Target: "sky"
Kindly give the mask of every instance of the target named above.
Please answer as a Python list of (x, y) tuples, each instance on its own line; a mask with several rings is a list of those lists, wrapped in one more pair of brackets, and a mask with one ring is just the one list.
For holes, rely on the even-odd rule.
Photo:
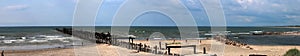
[[(297, 5), (300, 5), (300, 0), (221, 0), (221, 4), (223, 8), (222, 8), (224, 12), (227, 26), (272, 26), (293, 25), (300, 25), (300, 7)], [(0, 26), (71, 26), (73, 17), (74, 11), (78, 2), (77, 0), (0, 0)], [(147, 5), (148, 6), (154, 6), (160, 8), (164, 8), (168, 10), (184, 11), (180, 8), (178, 8), (178, 5), (184, 5), (192, 15), (195, 21), (198, 26), (210, 26), (209, 18), (208, 17), (203, 6), (199, 0), (182, 0), (178, 1), (174, 0), (163, 0), (165, 1), (159, 0), (158, 1), (152, 0), (140, 0), (132, 7), (134, 11), (134, 6), (138, 7)], [(99, 9), (98, 13), (96, 17), (95, 25), (100, 26), (111, 26), (113, 19), (115, 15), (123, 4), (127, 2), (124, 0), (104, 0), (102, 4)], [(177, 24), (168, 17), (169, 16), (162, 13), (154, 12), (148, 12), (144, 14), (138, 15), (132, 24), (132, 26), (174, 26)], [(176, 14), (176, 16), (186, 15), (188, 14), (183, 13), (181, 14)], [(180, 2), (182, 4), (176, 4)], [(162, 5), (168, 5), (167, 7)], [(129, 10), (128, 14), (131, 14)]]

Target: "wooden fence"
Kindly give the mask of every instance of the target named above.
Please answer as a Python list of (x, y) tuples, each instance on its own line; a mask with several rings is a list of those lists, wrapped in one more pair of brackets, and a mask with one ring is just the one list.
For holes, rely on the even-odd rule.
[[(57, 28), (54, 30), (56, 30), (63, 33), (71, 35), (87, 40), (92, 41), (96, 41), (98, 43), (103, 43), (112, 45), (117, 46), (118, 46), (129, 49), (137, 50), (138, 52), (143, 51), (141, 52), (146, 52), (150, 53), (159, 54), (169, 55), (180, 56), (179, 54), (171, 53), (170, 54), (170, 50), (165, 50), (161, 48), (161, 44), (160, 42), (159, 46), (151, 46), (146, 44), (138, 43), (133, 43), (133, 38), (129, 37), (124, 39), (129, 39), (129, 41), (128, 42), (124, 41), (117, 40), (119, 39), (117, 38), (111, 38), (110, 32), (109, 34), (104, 34), (96, 32), (92, 32), (84, 31), (74, 30), (66, 28), (59, 29)], [(197, 47), (192, 46), (193, 47), (194, 47), (195, 50), (196, 48)], [(168, 47), (166, 43), (166, 48)]]

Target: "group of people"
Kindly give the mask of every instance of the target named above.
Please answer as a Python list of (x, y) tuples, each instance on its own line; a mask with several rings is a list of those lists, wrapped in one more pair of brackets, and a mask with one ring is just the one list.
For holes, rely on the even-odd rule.
[(96, 37), (97, 41), (104, 43), (108, 43), (106, 44), (111, 43), (112, 40), (110, 39), (112, 39), (111, 36), (110, 32), (104, 33), (105, 32), (100, 33), (96, 32), (95, 35), (95, 39)]

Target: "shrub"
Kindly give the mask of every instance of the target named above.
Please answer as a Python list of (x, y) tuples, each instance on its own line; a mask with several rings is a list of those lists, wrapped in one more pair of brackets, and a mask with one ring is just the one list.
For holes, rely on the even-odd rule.
[(291, 49), (287, 51), (284, 55), (285, 56), (300, 56), (300, 51), (298, 49), (294, 48), (295, 49)]

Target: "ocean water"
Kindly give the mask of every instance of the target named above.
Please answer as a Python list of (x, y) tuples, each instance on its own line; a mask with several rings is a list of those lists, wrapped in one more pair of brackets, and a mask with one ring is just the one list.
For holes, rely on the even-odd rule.
[(0, 36), (16, 37), (30, 36), (39, 35), (63, 35), (63, 34), (58, 32), (53, 29), (57, 28), (61, 28), (60, 26), (58, 27), (59, 26), (53, 27), (48, 27), (44, 26), (42, 27), (0, 27)]
[[(180, 35), (180, 33), (177, 27), (170, 26), (168, 27), (161, 27), (157, 26), (153, 27), (154, 26), (150, 27), (149, 26), (147, 27), (140, 27), (136, 26), (134, 27), (130, 27), (130, 29), (129, 34), (131, 35), (135, 35), (139, 37), (144, 38), (148, 37), (152, 34), (156, 32), (162, 33), (166, 38), (181, 38)], [(231, 33), (247, 32), (252, 31), (260, 31), (273, 32), (277, 32), (294, 31), (299, 31), (300, 29), (300, 28), (282, 28), (266, 27), (226, 27), (227, 31), (231, 31)], [(199, 33), (208, 33), (212, 30), (211, 29), (210, 27), (198, 27), (198, 29)], [(110, 27), (96, 27), (96, 31), (101, 32), (108, 32), (110, 31)], [(200, 34), (200, 38), (205, 36), (202, 35)], [(194, 33), (197, 34), (198, 34), (198, 33)], [(182, 38), (184, 38), (183, 36)]]
[(284, 35), (286, 36), (280, 35), (253, 35), (249, 36), (243, 35), (245, 36), (240, 36), (237, 38), (229, 37), (229, 39), (233, 40), (238, 42), (245, 43), (253, 45), (298, 45), (296, 46), (300, 45), (300, 36), (290, 35)]
[[(58, 32), (53, 29), (57, 28), (61, 28), (65, 27), (70, 28), (69, 26), (47, 26), (39, 27), (35, 26), (37, 27), (0, 27), (0, 36), (8, 36), (19, 37), (24, 36), (43, 35), (63, 35), (63, 34)], [(230, 39), (241, 42), (250, 44), (261, 45), (300, 45), (300, 44), (298, 44), (300, 40), (300, 37), (298, 36), (242, 36), (237, 39), (233, 38), (230, 38)], [(130, 29), (129, 34), (137, 36), (139, 38), (144, 38), (148, 37), (152, 34), (156, 32), (162, 33), (166, 38), (180, 38), (180, 34), (178, 28), (174, 26), (131, 26)], [(227, 31), (230, 31), (236, 33), (240, 32), (259, 31), (275, 32), (294, 31), (299, 31), (300, 29), (298, 28), (283, 28), (265, 27), (227, 27)], [(96, 28), (95, 26), (95, 31), (100, 32), (110, 32), (111, 30), (112, 29), (108, 26), (97, 26)], [(207, 33), (211, 31), (210, 27), (198, 27), (198, 31), (205, 33)], [(204, 37), (200, 35), (198, 38), (204, 38)], [(287, 41), (291, 41), (292, 42), (287, 42)], [(270, 42), (272, 43), (267, 43)], [(267, 40), (269, 41), (266, 41)]]

